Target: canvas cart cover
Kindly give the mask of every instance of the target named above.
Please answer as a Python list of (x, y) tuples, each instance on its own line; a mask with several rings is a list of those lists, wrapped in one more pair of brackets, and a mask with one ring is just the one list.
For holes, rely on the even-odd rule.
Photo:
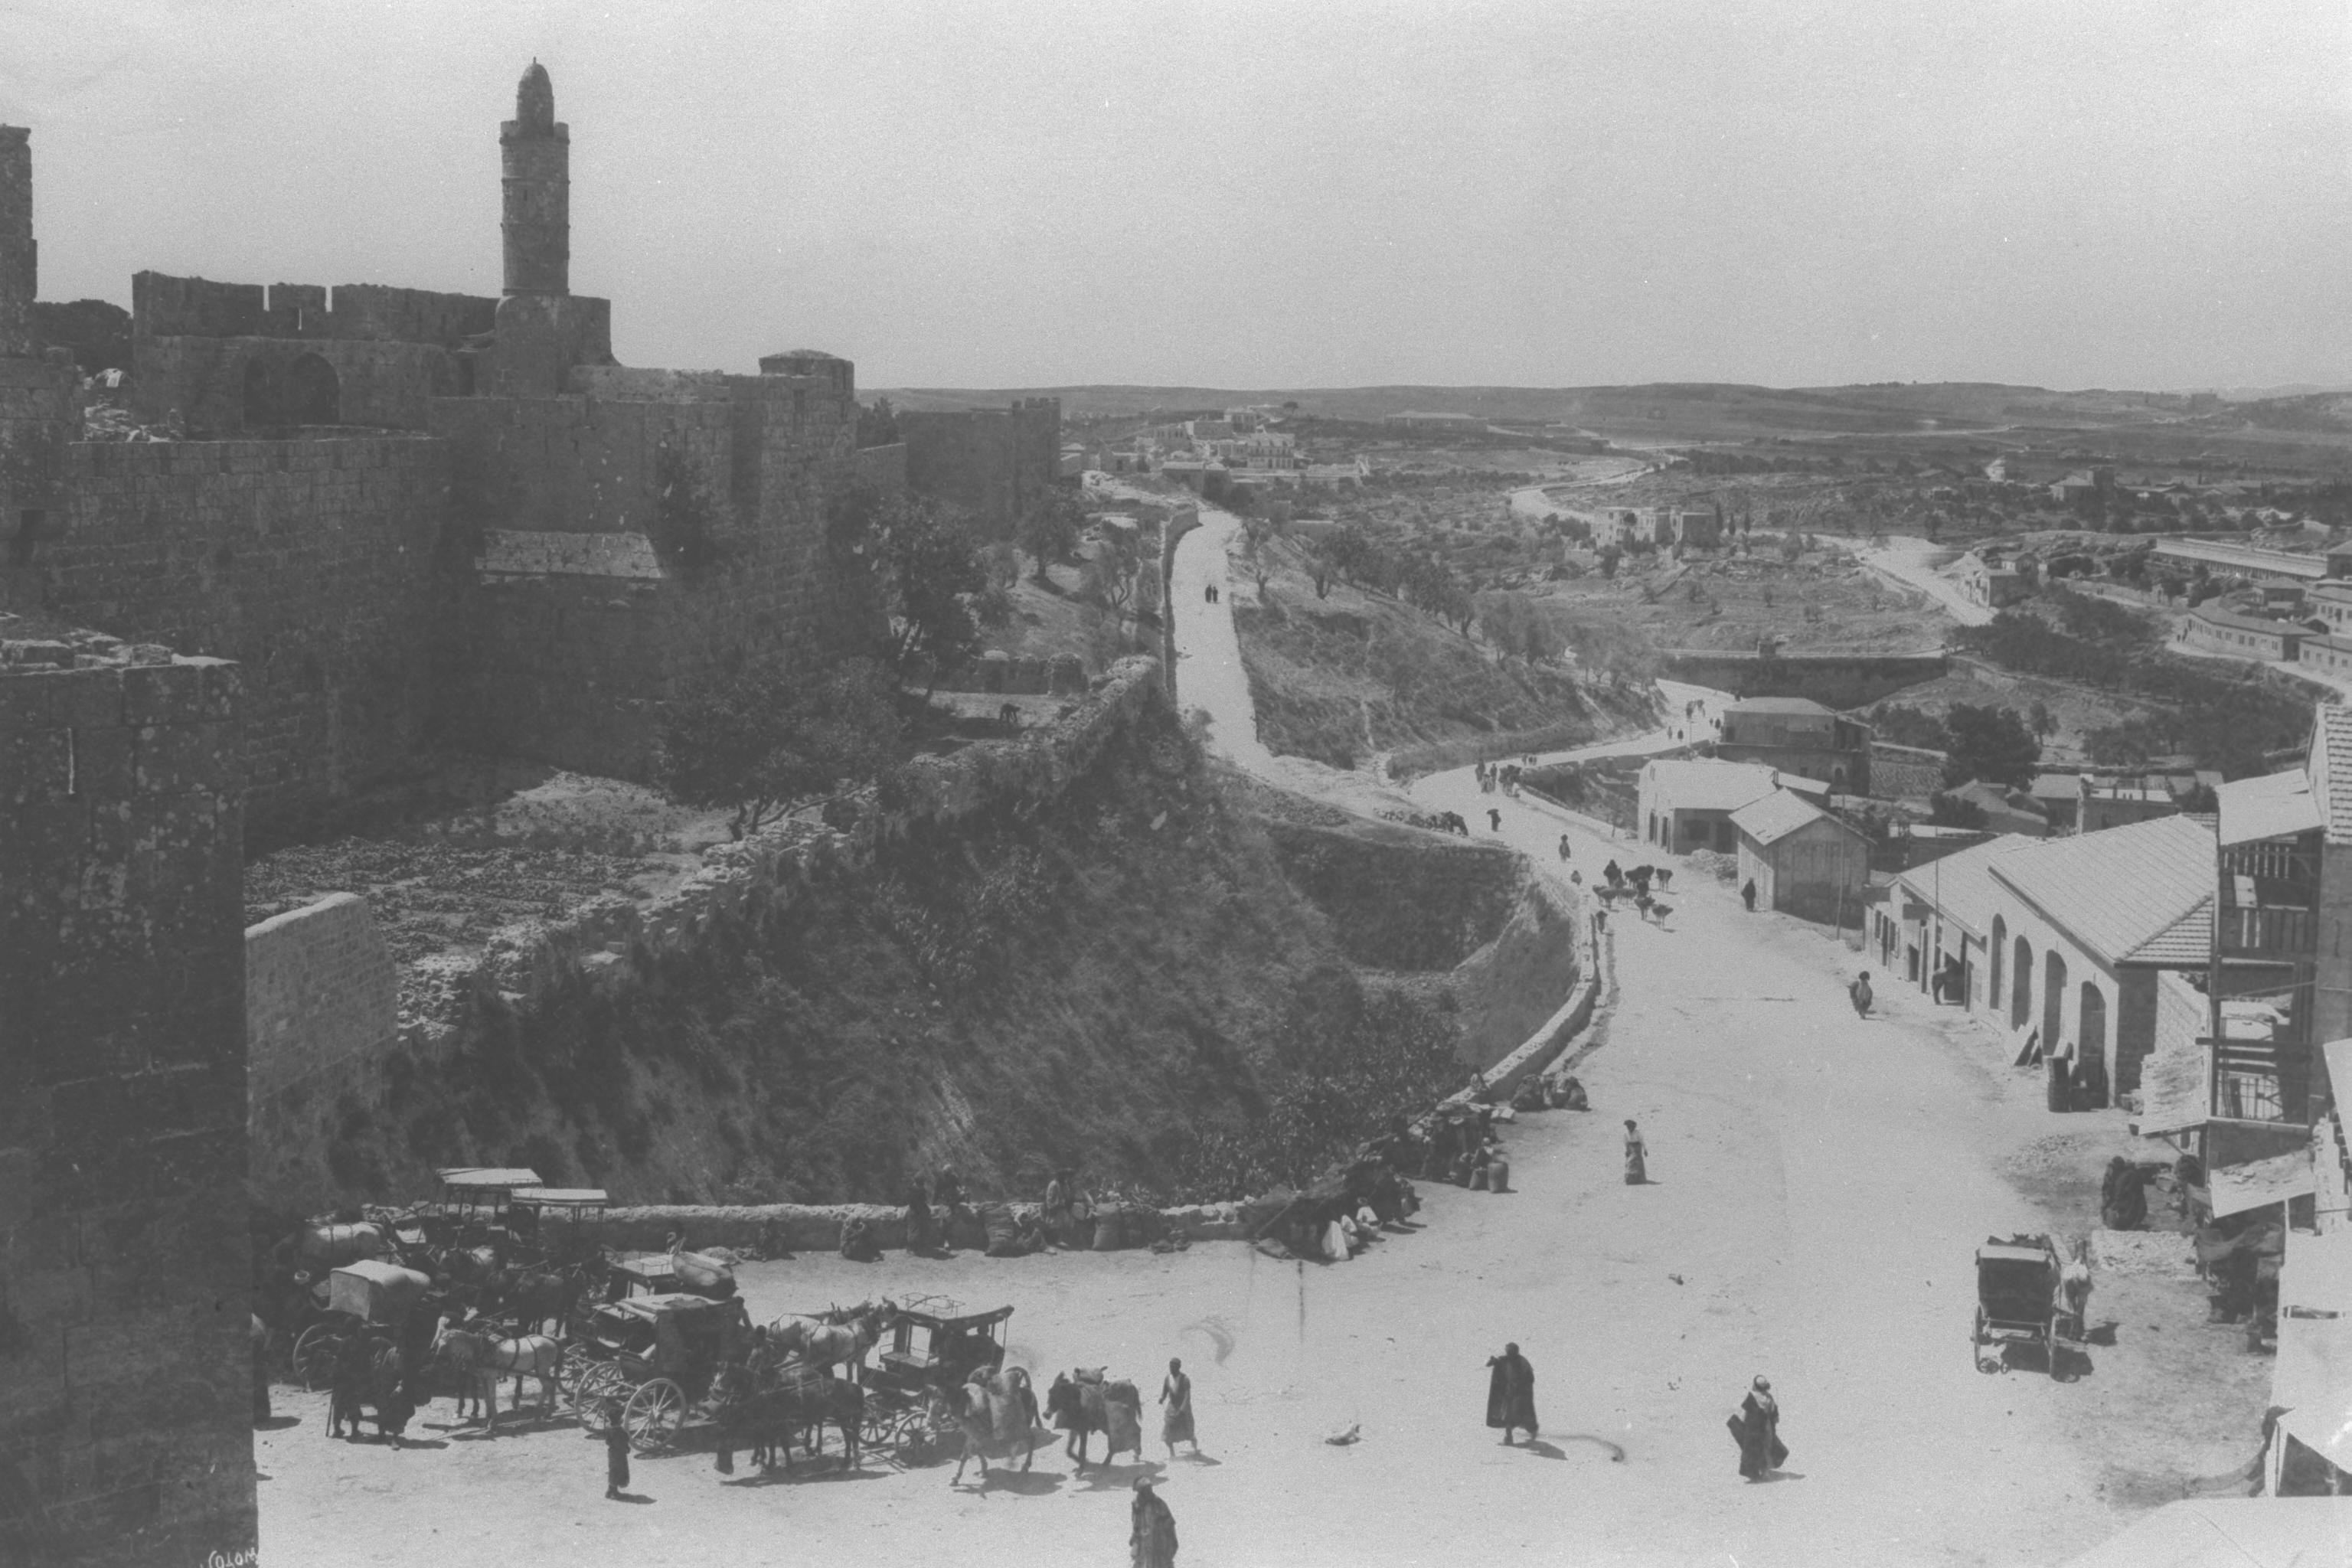
[(2257, 1161), (2215, 1168), (2210, 1172), (2210, 1213), (2217, 1219), (2255, 1208), (2277, 1205), (2294, 1197), (2314, 1194), (2315, 1184), (2308, 1152), (2299, 1150)]
[(2297, 1230), (2290, 1234), (2281, 1279), (2280, 1307), (2283, 1312), (2299, 1310), (2313, 1315), (2334, 1312), (2352, 1320), (2352, 1230), (2342, 1230), (2318, 1236)]
[(331, 1278), (329, 1309), (355, 1316), (372, 1324), (398, 1327), (431, 1285), (427, 1275), (372, 1258), (334, 1269)]
[(2271, 1402), (2284, 1412), (2279, 1418), (2281, 1428), (2340, 1468), (2352, 1469), (2352, 1319), (2315, 1319), (2282, 1315), (2278, 1323), (2278, 1345)]
[(538, 1187), (543, 1183), (536, 1172), (527, 1168), (444, 1168), (436, 1173), (445, 1187), (461, 1190), (508, 1190)]
[(2064, 1568), (2319, 1568), (2352, 1561), (2352, 1498), (2252, 1498), (2178, 1500), (2158, 1509), (2105, 1544), (2069, 1562)]

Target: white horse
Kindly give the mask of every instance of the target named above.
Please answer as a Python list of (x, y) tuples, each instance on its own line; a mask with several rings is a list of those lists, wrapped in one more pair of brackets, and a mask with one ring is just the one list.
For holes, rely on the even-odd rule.
[(557, 1340), (542, 1332), (508, 1338), (444, 1324), (434, 1341), (434, 1353), (473, 1380), (484, 1409), (485, 1432), (494, 1432), (500, 1383), (509, 1375), (516, 1378), (515, 1409), (521, 1409), (523, 1377), (539, 1377), (542, 1391), (540, 1414), (543, 1420), (551, 1415), (561, 1389), (562, 1350)]

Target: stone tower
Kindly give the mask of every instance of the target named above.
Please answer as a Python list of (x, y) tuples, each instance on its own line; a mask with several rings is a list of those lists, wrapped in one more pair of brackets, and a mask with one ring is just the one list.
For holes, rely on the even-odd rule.
[(31, 353), (30, 308), (37, 296), (37, 258), (32, 209), (32, 167), (27, 128), (0, 125), (0, 356), (20, 356)]
[(568, 126), (555, 121), (551, 81), (546, 69), (534, 59), (519, 82), (515, 120), (501, 124), (500, 139), (502, 152), (504, 294), (510, 295), (568, 295)]

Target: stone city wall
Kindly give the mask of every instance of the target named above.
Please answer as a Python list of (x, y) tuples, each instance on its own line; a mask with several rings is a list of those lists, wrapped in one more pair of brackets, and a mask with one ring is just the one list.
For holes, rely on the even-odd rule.
[(253, 1186), (258, 1192), (301, 1189), (303, 1171), (289, 1159), (320, 1103), (333, 1101), (347, 1089), (370, 1082), (373, 1070), (396, 1041), (398, 984), (394, 960), (362, 898), (340, 892), (251, 926), (245, 931), (246, 1017)]
[(897, 416), (905, 448), (908, 488), (968, 511), (989, 537), (1008, 537), (1018, 520), (1040, 500), (1060, 479), (1060, 407), (1058, 398), (1024, 399), (1009, 407), (946, 412), (902, 411)]
[(438, 592), (432, 570), (446, 505), (446, 455), (439, 442), (397, 437), (300, 441), (75, 443), (65, 449), (68, 507), (58, 533), (0, 561), (0, 601), (35, 606), (118, 637), (168, 645), (188, 654), (234, 658), (242, 666), (247, 818), (251, 835), (265, 841), (295, 830), (403, 763), (425, 728), (432, 710)]
[(0, 620), (0, 1560), (49, 1564), (194, 1563), (250, 1551), (257, 1541), (251, 1406), (236, 669), (81, 634), (31, 635), (16, 617)]

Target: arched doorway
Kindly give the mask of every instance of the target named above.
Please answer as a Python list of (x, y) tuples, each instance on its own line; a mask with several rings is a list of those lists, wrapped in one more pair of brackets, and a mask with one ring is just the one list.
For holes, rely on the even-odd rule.
[(292, 425), (334, 425), (339, 423), (339, 379), (332, 366), (317, 353), (305, 353), (293, 361), (286, 375), (286, 423)]
[(2106, 1004), (2103, 993), (2087, 980), (2082, 986), (2079, 1017), (2078, 1054), (2080, 1060), (2085, 1063), (2099, 1062), (2102, 1079), (2107, 1076), (2105, 1057), (2106, 1042)]
[(2067, 982), (2067, 965), (2059, 952), (2053, 950), (2044, 954), (2043, 1012), (2042, 1026), (2042, 1047), (2046, 1055), (2059, 1055), (2063, 1032), (2064, 992)]
[(2014, 941), (2012, 989), (2010, 1026), (2013, 1029), (2025, 1027), (2030, 1020), (2032, 1008), (2032, 952), (2027, 940), (2021, 934)]
[(1988, 999), (1992, 1007), (1998, 1008), (2002, 993), (2006, 971), (2004, 965), (2007, 934), (2004, 918), (1996, 916), (1992, 922), (1987, 959), (1990, 964)]
[(248, 429), (271, 426), (279, 423), (273, 377), (268, 363), (257, 355), (247, 360), (242, 374), (241, 414), (243, 425)]

